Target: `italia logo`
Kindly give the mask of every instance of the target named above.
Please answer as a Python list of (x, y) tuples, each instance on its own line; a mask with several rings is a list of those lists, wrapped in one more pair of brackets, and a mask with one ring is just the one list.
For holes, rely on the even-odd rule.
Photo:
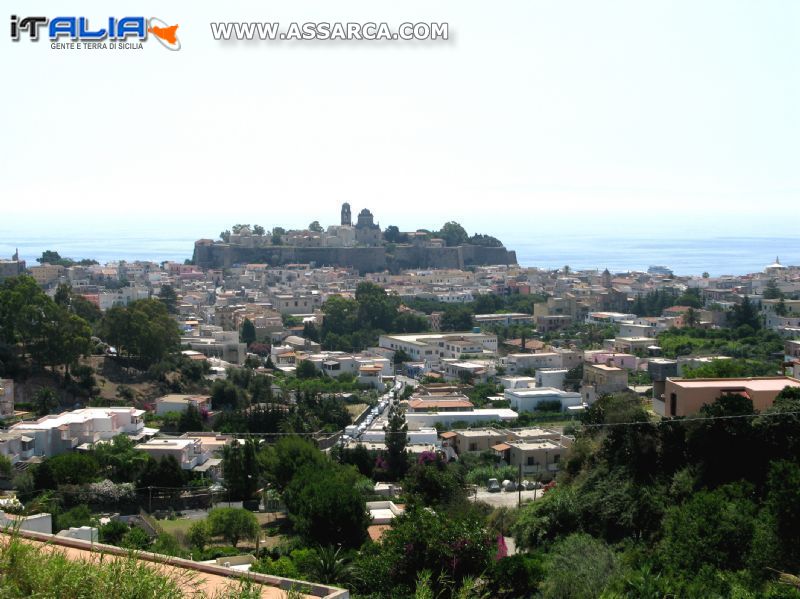
[(163, 46), (169, 50), (176, 51), (181, 49), (181, 43), (177, 36), (178, 24), (170, 24), (156, 17), (147, 18), (140, 16), (109, 17), (100, 24), (90, 24), (88, 17), (61, 16), (50, 18), (42, 16), (24, 17), (12, 15), (10, 25), (11, 40), (16, 41), (26, 38), (32, 41), (38, 41), (43, 31), (51, 42), (67, 39), (76, 42), (145, 42), (150, 34)]

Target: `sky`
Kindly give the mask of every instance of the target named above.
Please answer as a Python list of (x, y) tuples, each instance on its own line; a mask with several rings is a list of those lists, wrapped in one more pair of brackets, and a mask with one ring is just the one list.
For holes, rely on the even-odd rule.
[[(6, 12), (21, 15), (83, 15), (99, 21), (111, 15), (139, 14), (178, 24), (182, 50), (170, 53), (151, 40), (142, 51), (53, 51), (47, 41), (12, 43), (5, 32), (0, 39), (0, 64), (6, 83), (0, 98), (0, 232), (57, 236), (71, 230), (151, 228), (209, 237), (236, 222), (302, 228), (313, 220), (336, 225), (341, 202), (371, 209), (382, 226), (437, 228), (447, 220), (459, 220), (470, 231), (517, 239), (527, 236), (596, 233), (651, 236), (796, 235), (800, 192), (800, 3), (794, 1), (678, 0), (674, 1), (508, 0), (501, 3), (469, 0), (319, 0), (113, 3), (90, 0), (53, 1), (13, 0)], [(209, 21), (433, 21), (449, 23), (451, 39), (445, 42), (218, 42), (211, 37)]]

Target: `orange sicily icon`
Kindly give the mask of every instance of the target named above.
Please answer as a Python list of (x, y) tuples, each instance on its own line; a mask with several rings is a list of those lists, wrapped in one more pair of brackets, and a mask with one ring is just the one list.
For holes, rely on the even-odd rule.
[(155, 26), (148, 28), (148, 32), (151, 33), (169, 44), (177, 44), (176, 30), (180, 26), (176, 24), (168, 27), (159, 27)]

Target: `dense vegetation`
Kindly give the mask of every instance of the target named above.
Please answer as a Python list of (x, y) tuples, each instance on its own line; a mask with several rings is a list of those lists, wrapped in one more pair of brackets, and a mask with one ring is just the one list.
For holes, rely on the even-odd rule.
[(322, 308), (325, 316), (321, 332), (310, 331), (312, 338), (316, 337), (327, 350), (359, 351), (367, 347), (376, 345), (380, 334), (391, 332), (402, 332), (409, 333), (425, 331), (428, 327), (427, 320), (412, 313), (398, 311), (400, 303), (399, 297), (388, 295), (382, 287), (369, 282), (361, 282), (357, 287), (354, 300), (334, 295), (326, 301)]

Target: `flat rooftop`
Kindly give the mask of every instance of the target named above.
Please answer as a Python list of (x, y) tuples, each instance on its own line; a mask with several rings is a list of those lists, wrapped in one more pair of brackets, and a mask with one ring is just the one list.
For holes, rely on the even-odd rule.
[(550, 396), (580, 395), (579, 393), (569, 392), (552, 387), (535, 387), (533, 388), (530, 387), (526, 388), (508, 389), (504, 391), (516, 396), (527, 397)]
[(537, 450), (562, 449), (565, 447), (558, 443), (548, 440), (543, 440), (539, 441), (508, 441), (507, 444), (512, 447), (522, 450)]
[(751, 378), (715, 378), (693, 379), (667, 378), (667, 380), (683, 388), (689, 389), (708, 388), (721, 389), (741, 387), (754, 391), (760, 391), (779, 392), (788, 386), (793, 387), (800, 387), (800, 380), (790, 377), (755, 377)]
[(18, 423), (9, 428), (11, 429), (30, 430), (34, 429), (45, 430), (59, 427), (63, 425), (81, 423), (85, 423), (98, 418), (109, 418), (116, 414), (123, 414), (137, 416), (143, 415), (146, 411), (136, 409), (132, 407), (105, 407), (101, 408), (86, 408), (65, 412), (59, 414), (46, 416), (34, 421), (26, 421)]

